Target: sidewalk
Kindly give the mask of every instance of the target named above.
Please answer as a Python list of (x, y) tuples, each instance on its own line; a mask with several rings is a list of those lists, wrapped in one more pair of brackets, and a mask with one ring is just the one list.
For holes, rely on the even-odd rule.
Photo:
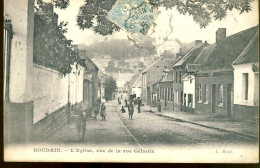
[(228, 119), (224, 118), (219, 118), (218, 116), (214, 115), (199, 115), (193, 114), (186, 112), (175, 111), (167, 110), (162, 109), (162, 112), (158, 112), (157, 107), (143, 106), (142, 111), (146, 112), (150, 112), (155, 114), (159, 116), (166, 117), (177, 121), (190, 123), (193, 124), (205, 127), (227, 132), (234, 133), (251, 138), (256, 139), (258, 138), (259, 122), (247, 122), (229, 121)]

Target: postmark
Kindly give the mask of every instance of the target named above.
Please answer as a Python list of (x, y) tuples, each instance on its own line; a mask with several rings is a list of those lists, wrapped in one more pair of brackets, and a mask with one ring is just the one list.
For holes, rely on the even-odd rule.
[(107, 16), (109, 20), (116, 24), (122, 29), (129, 33), (136, 39), (141, 41), (148, 31), (151, 26), (154, 22), (159, 13), (158, 9), (155, 8), (144, 0), (118, 0), (111, 10), (108, 14)]

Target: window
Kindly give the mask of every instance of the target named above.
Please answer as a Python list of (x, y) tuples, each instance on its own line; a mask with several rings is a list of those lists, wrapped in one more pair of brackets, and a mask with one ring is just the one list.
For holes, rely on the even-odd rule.
[(171, 103), (173, 100), (173, 88), (171, 88)]
[(160, 86), (159, 91), (159, 99), (161, 99), (161, 92), (162, 88)]
[(199, 91), (198, 89), (199, 93), (199, 102), (202, 102), (202, 87), (200, 83), (199, 85)]
[(182, 81), (182, 72), (180, 70), (179, 75), (179, 83), (183, 82)]
[(168, 101), (170, 101), (170, 98), (171, 92), (170, 88), (168, 88)]
[(223, 85), (221, 84), (219, 84), (218, 89), (218, 104), (219, 106), (223, 106)]
[(248, 73), (243, 73), (242, 76), (242, 90), (243, 88), (242, 92), (242, 96), (243, 100), (248, 100)]
[(189, 80), (191, 85), (192, 82), (192, 79)]
[(178, 81), (178, 71), (176, 71), (175, 76), (175, 83), (179, 82)]
[(179, 103), (179, 92), (180, 91), (176, 90), (176, 103)]
[(184, 94), (184, 101), (183, 104), (185, 108), (186, 106), (186, 94)]
[(205, 88), (205, 103), (208, 103), (209, 99), (209, 87), (206, 83)]

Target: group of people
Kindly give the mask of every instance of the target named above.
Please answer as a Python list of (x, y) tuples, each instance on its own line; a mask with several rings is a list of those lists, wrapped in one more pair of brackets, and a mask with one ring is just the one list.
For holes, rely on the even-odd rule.
[[(78, 137), (79, 137), (81, 141), (84, 141), (86, 129), (87, 115), (85, 111), (81, 112), (78, 116), (77, 123), (76, 127), (78, 132)], [(106, 107), (104, 102), (101, 103), (101, 105), (100, 105), (100, 101), (96, 101), (95, 105), (93, 106), (93, 110), (95, 114), (95, 115), (94, 119), (97, 120), (97, 116), (99, 113), (100, 111), (100, 116), (102, 117), (102, 121), (105, 121), (106, 119)], [(91, 113), (90, 116), (91, 118)]]
[[(134, 109), (134, 105), (132, 99), (129, 104), (130, 105), (126, 105), (127, 109), (128, 107), (129, 120), (132, 120), (133, 119)], [(138, 108), (138, 113), (141, 113), (141, 105), (142, 103), (140, 97), (138, 97), (136, 101)], [(121, 111), (123, 113), (127, 112), (126, 111), (124, 107), (125, 106), (122, 106)]]

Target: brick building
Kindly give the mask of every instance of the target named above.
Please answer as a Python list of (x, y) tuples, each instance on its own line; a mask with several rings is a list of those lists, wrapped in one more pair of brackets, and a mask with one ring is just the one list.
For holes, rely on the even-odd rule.
[(207, 59), (204, 63), (199, 66), (198, 71), (195, 72), (195, 107), (196, 105), (195, 112), (199, 114), (214, 114), (225, 117), (230, 118), (234, 115), (235, 111), (233, 110), (234, 94), (234, 77), (232, 64), (235, 59), (240, 55), (255, 35), (258, 28), (258, 26), (243, 31), (230, 36), (226, 37), (226, 29), (222, 28), (218, 29), (216, 33), (216, 40), (215, 47), (212, 52), (210, 52)]

